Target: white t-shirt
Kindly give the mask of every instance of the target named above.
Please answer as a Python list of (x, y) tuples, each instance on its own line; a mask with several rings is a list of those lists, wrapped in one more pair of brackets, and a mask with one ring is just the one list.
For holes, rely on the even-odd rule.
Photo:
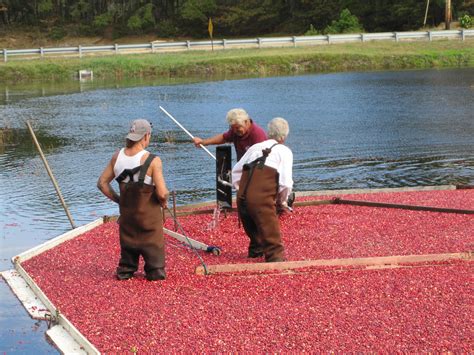
[[(114, 174), (116, 179), (125, 169), (132, 169), (136, 167), (141, 165), (140, 161), (144, 154), (148, 152), (147, 150), (143, 150), (139, 152), (133, 156), (129, 156), (125, 154), (125, 148), (122, 148), (120, 151), (114, 166)], [(150, 185), (154, 184), (151, 177), (147, 175), (145, 175), (144, 183)], [(134, 182), (138, 181), (139, 175), (138, 171), (134, 176)], [(128, 176), (122, 181), (126, 183), (130, 180)]]
[[(272, 149), (268, 157), (267, 157), (264, 165), (276, 169), (279, 174), (279, 187), (278, 202), (286, 202), (292, 190), (293, 184), (292, 174), (293, 156), (292, 151), (287, 147), (282, 144), (277, 144)], [(277, 141), (273, 139), (270, 139), (263, 142), (255, 144), (249, 148), (242, 158), (237, 163), (232, 170), (232, 181), (234, 188), (239, 189), (239, 185), (243, 169), (243, 165), (252, 162), (263, 155), (262, 150), (273, 146)]]

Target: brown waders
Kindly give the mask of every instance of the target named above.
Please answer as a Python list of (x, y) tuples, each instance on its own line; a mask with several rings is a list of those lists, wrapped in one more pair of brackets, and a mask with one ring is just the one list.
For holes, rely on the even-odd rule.
[[(144, 179), (149, 166), (155, 156), (150, 153), (144, 164), (133, 169), (127, 169), (116, 179), (120, 184), (120, 217), (119, 221), (121, 256), (117, 270), (117, 278), (122, 279), (130, 279), (138, 268), (139, 256), (143, 256), (145, 273), (148, 280), (159, 280), (165, 278), (165, 258), (163, 228), (162, 209), (159, 201), (155, 193), (155, 186), (144, 183)], [(139, 170), (139, 178), (137, 182), (133, 182), (133, 175)], [(127, 183), (121, 182), (129, 175), (131, 180)]]
[(264, 163), (273, 146), (271, 148), (263, 150), (264, 155), (252, 162), (243, 166), (243, 170), (237, 197), (238, 212), (246, 233), (250, 240), (248, 251), (248, 257), (258, 257), (264, 255), (267, 262), (284, 261), (284, 248), (281, 241), (280, 229), (279, 222), (276, 210), (276, 200), (279, 183), (279, 174), (275, 169), (264, 165)]

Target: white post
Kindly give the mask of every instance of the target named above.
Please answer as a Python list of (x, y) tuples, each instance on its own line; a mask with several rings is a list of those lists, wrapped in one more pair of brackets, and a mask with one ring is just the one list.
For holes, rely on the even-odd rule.
[(80, 44), (78, 47), (79, 54), (79, 58), (82, 58), (82, 47)]
[(465, 39), (465, 30), (463, 30), (465, 29), (461, 30), (461, 33), (462, 41), (466, 40)]
[(296, 48), (296, 36), (293, 36), (292, 39), (294, 48)]
[(261, 48), (261, 44), (262, 42), (261, 38), (257, 38), (258, 44), (258, 48), (260, 49)]
[(396, 32), (394, 32), (395, 37), (395, 41), (398, 42), (399, 40), (398, 33)]
[(191, 45), (189, 40), (187, 40), (186, 43), (187, 49), (190, 50)]
[(223, 39), (223, 49), (226, 49), (226, 39)]
[(430, 43), (432, 40), (433, 36), (432, 35), (432, 31), (428, 31), (429, 39)]
[(114, 46), (115, 50), (115, 54), (118, 54), (119, 50), (118, 44), (116, 42)]
[(361, 34), (361, 42), (365, 42), (365, 38), (364, 34)]
[(7, 49), (4, 48), (3, 51), (4, 62), (7, 62)]
[(151, 43), (151, 52), (154, 53), (155, 53), (154, 43), (152, 41)]
[(40, 47), (40, 57), (43, 58), (44, 56), (44, 51), (43, 47)]
[(327, 36), (327, 41), (329, 45), (331, 43), (331, 39), (329, 33)]

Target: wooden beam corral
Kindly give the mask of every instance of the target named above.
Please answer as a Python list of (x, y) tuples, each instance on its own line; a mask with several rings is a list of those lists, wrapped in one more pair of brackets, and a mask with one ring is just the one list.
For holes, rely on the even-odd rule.
[[(207, 275), (213, 274), (224, 273), (252, 272), (273, 271), (280, 271), (304, 268), (321, 267), (330, 267), (339, 266), (343, 267), (362, 266), (373, 268), (382, 268), (388, 265), (413, 264), (417, 263), (436, 262), (452, 260), (472, 260), (472, 252), (466, 252), (462, 253), (435, 254), (419, 255), (406, 255), (378, 257), (353, 258), (339, 259), (330, 259), (308, 260), (280, 262), (260, 263), (231, 264), (207, 265)], [(200, 275), (205, 275), (206, 273), (202, 265), (195, 268), (195, 274)]]
[(335, 204), (341, 204), (361, 206), (372, 207), (390, 208), (394, 208), (410, 210), (424, 211), (437, 212), (447, 213), (470, 214), (474, 214), (474, 210), (457, 209), (426, 206), (413, 205), (403, 204), (383, 203), (379, 202), (374, 202), (359, 200), (349, 200), (345, 199), (335, 198), (334, 201)]

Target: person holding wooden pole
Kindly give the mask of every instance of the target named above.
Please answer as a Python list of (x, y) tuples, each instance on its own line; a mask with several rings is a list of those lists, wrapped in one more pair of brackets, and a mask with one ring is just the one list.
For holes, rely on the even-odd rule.
[[(167, 201), (169, 193), (163, 176), (161, 159), (145, 150), (150, 144), (152, 128), (151, 124), (145, 119), (138, 119), (131, 123), (129, 132), (126, 137), (126, 146), (115, 153), (99, 178), (97, 185), (100, 191), (111, 200), (119, 204), (120, 212), (119, 223), (121, 254), (116, 276), (120, 280), (126, 280), (133, 277), (138, 268), (140, 254), (144, 258), (144, 268), (147, 280), (152, 281), (165, 279), (165, 257), (163, 227), (163, 209), (167, 207)], [(110, 184), (114, 178), (119, 184), (120, 195), (116, 193)]]
[(267, 138), (265, 131), (252, 120), (245, 110), (240, 108), (236, 108), (231, 110), (227, 113), (226, 118), (230, 128), (227, 132), (205, 139), (198, 137), (194, 137), (193, 141), (196, 147), (211, 145), (223, 144), (227, 142), (233, 142), (236, 152), (238, 161), (252, 145), (266, 140)]

